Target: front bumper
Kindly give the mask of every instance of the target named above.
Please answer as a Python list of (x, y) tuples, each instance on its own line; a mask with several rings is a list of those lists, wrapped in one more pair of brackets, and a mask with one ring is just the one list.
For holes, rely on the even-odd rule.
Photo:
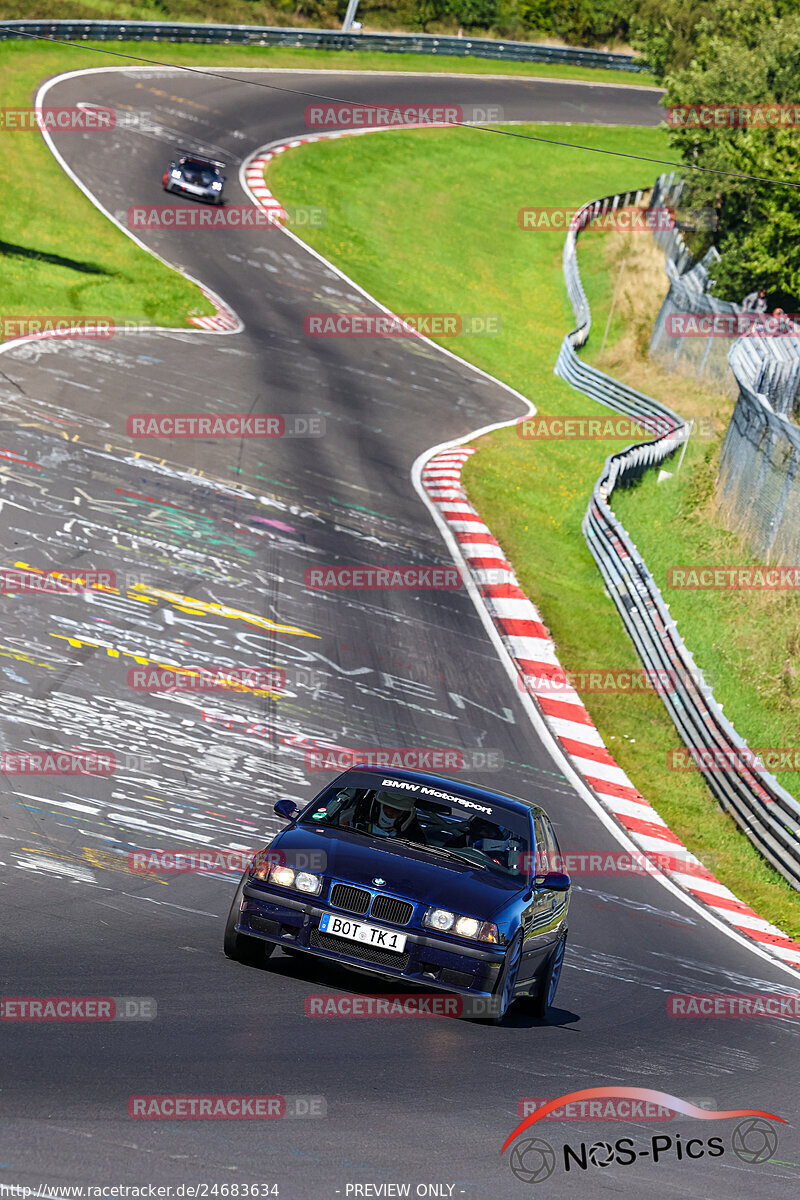
[(222, 192), (209, 189), (199, 189), (192, 185), (188, 185), (181, 181), (170, 179), (169, 181), (172, 190), (190, 198), (208, 202), (217, 203), (222, 201)]
[(320, 919), (325, 912), (345, 917), (349, 915), (316, 900), (305, 900), (273, 892), (248, 883), (244, 889), (238, 932), (377, 974), (442, 991), (489, 997), (492, 993), (505, 956), (505, 947), (484, 944), (462, 945), (435, 935), (368, 919), (369, 923), (394, 932), (403, 932), (407, 938), (405, 950), (400, 953), (377, 947), (367, 946), (325, 933), (319, 929)]

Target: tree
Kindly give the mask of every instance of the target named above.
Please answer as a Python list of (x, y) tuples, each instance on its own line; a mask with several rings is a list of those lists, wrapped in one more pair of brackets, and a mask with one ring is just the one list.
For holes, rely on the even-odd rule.
[[(755, 287), (763, 287), (776, 298), (800, 297), (800, 243), (796, 232), (800, 224), (800, 188), (694, 171), (687, 172), (688, 205), (715, 208), (718, 214), (717, 244), (723, 260), (715, 270), (718, 295), (737, 301)], [(666, 105), (696, 105), (795, 104), (800, 73), (800, 16), (758, 18), (758, 7), (750, 0), (731, 13), (736, 39), (721, 36), (716, 22), (699, 24), (695, 55), (690, 65), (667, 76)], [(669, 135), (670, 145), (688, 166), (800, 183), (797, 148), (800, 134), (800, 104), (795, 127), (754, 126), (738, 128), (674, 128)]]

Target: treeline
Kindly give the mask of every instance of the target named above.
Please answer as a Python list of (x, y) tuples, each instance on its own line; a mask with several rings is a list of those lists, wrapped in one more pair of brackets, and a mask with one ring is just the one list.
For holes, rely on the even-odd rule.
[[(690, 125), (669, 130), (672, 156), (686, 164), (690, 205), (714, 208), (719, 223), (713, 238), (724, 258), (715, 270), (717, 295), (736, 302), (756, 288), (765, 288), (769, 306), (796, 312), (800, 309), (800, 168), (800, 12), (794, 0), (642, 0), (638, 18), (638, 46), (666, 87), (665, 105), (726, 106), (739, 111), (739, 127)], [(741, 116), (742, 106), (759, 105), (762, 115)], [(698, 236), (696, 252), (702, 251), (711, 238)]]
[[(460, 28), (465, 34), (498, 36), (511, 39), (532, 40), (539, 38), (557, 39), (573, 45), (594, 46), (627, 43), (631, 24), (631, 13), (637, 9), (638, 0), (625, 3), (620, 0), (393, 0), (360, 0), (359, 17), (366, 26), (434, 32), (454, 33)], [(322, 24), (332, 24), (343, 17), (347, 0), (277, 0), (277, 7)]]

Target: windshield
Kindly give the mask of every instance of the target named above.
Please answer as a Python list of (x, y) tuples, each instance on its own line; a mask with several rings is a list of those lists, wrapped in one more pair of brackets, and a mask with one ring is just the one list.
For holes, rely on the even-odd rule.
[(187, 182), (202, 186), (209, 186), (211, 183), (219, 181), (221, 177), (219, 171), (205, 164), (201, 164), (196, 162), (188, 161), (182, 164), (181, 168), (183, 175)]
[(339, 829), (373, 838), (393, 840), (431, 850), (440, 858), (443, 851), (450, 859), (463, 861), (484, 869), (514, 877), (524, 875), (530, 849), (528, 829), (524, 816), (509, 810), (488, 806), (490, 815), (476, 812), (458, 802), (441, 801), (392, 789), (344, 788), (326, 793), (302, 814), (300, 823)]

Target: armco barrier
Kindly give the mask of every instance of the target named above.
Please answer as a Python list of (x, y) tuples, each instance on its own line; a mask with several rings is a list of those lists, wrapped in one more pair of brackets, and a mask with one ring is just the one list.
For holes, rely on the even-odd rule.
[[(676, 688), (660, 694), (686, 747), (726, 752), (748, 749), (725, 716), (679, 634), (665, 601), (631, 539), (609, 506), (614, 487), (626, 485), (663, 460), (687, 440), (689, 428), (677, 414), (655, 400), (615, 380), (580, 360), (575, 349), (585, 343), (591, 326), (591, 315), (578, 270), (576, 246), (577, 232), (599, 214), (630, 201), (630, 194), (597, 200), (579, 210), (576, 225), (567, 235), (563, 255), (564, 278), (578, 325), (565, 337), (554, 371), (580, 391), (617, 412), (675, 422), (668, 434), (651, 442), (637, 444), (609, 457), (597, 482), (583, 522), (583, 533), (609, 592), (646, 668), (673, 671)], [(720, 803), (769, 862), (796, 888), (800, 888), (800, 804), (769, 774), (744, 767), (705, 773), (707, 784)]]
[(225, 25), (184, 22), (72, 20), (12, 20), (0, 22), (0, 39), (22, 39), (33, 35), (67, 40), (181, 42), (270, 46), (334, 50), (358, 50), (391, 53), (411, 53), (576, 65), (637, 73), (650, 70), (648, 65), (633, 56), (589, 49), (542, 45), (526, 42), (420, 34), (345, 33), (335, 30), (301, 29), (244, 25)]

